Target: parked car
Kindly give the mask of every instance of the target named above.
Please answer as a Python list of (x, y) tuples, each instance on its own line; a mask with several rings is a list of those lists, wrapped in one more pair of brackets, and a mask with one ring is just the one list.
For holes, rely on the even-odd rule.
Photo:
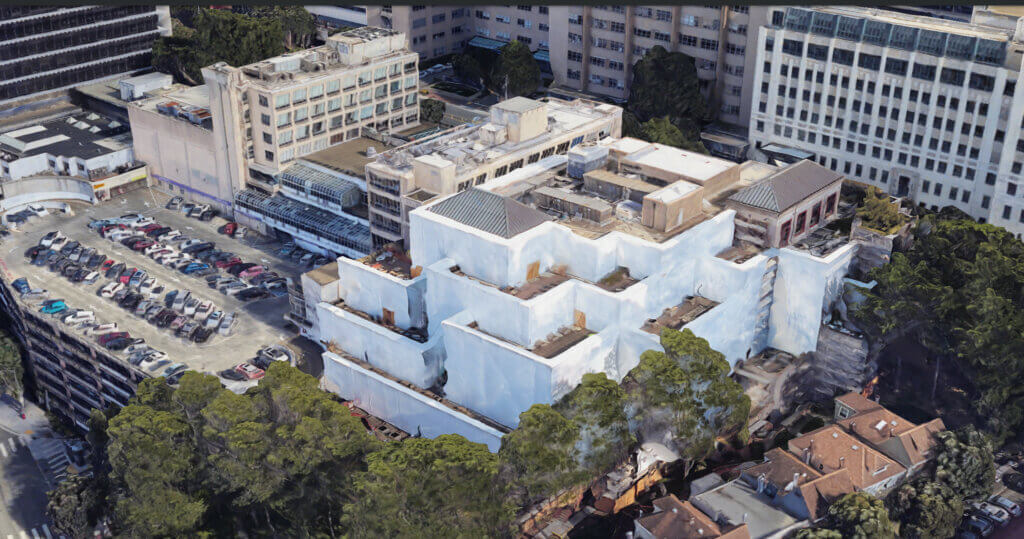
[(223, 311), (215, 310), (207, 316), (204, 324), (204, 328), (216, 330), (219, 326), (224, 317)]
[(186, 301), (183, 308), (183, 314), (190, 317), (194, 315), (199, 304), (199, 300), (193, 297), (189, 297)]
[(138, 270), (130, 277), (128, 285), (133, 288), (138, 288), (147, 277), (147, 273), (141, 270)]
[(257, 380), (263, 378), (265, 375), (265, 371), (253, 365), (246, 363), (242, 363), (235, 367), (236, 371), (244, 375), (247, 380)]
[(183, 312), (185, 304), (191, 295), (189, 291), (185, 291), (176, 295), (173, 301), (172, 306), (173, 309), (179, 312)]
[(161, 225), (154, 222), (140, 227), (136, 227), (137, 232), (148, 235), (152, 231), (162, 228)]
[(99, 272), (93, 271), (86, 270), (84, 270), (88, 272), (82, 280), (86, 284), (93, 284), (98, 280), (100, 276)]
[(132, 250), (142, 252), (147, 248), (148, 248), (157, 244), (153, 241), (145, 238), (140, 241), (136, 242), (131, 246)]
[(105, 324), (97, 325), (86, 329), (84, 333), (89, 336), (101, 336), (116, 332), (117, 330), (117, 323), (107, 323)]
[(229, 335), (235, 320), (235, 313), (231, 312), (226, 314), (220, 324), (218, 329), (218, 333), (222, 335)]
[(40, 240), (39, 245), (46, 247), (51, 247), (53, 243), (61, 239), (67, 238), (59, 231), (52, 231), (48, 233)]
[(103, 345), (112, 340), (122, 338), (127, 338), (131, 336), (128, 332), (120, 331), (114, 331), (116, 332), (111, 332), (100, 335), (97, 339), (97, 344)]
[(200, 326), (192, 333), (191, 338), (192, 342), (199, 344), (206, 342), (212, 334), (213, 330)]
[(141, 217), (141, 218), (131, 223), (130, 226), (133, 228), (138, 229), (149, 225), (155, 223), (154, 219), (150, 217)]
[(218, 231), (219, 233), (232, 236), (239, 225), (235, 222), (229, 222), (219, 228)]
[(30, 290), (29, 284), (26, 278), (22, 277), (12, 281), (12, 285), (20, 294), (24, 294)]
[(215, 246), (212, 242), (201, 242), (197, 244), (195, 243), (187, 247), (182, 246), (181, 252), (188, 254), (197, 253), (211, 249)]
[(250, 280), (263, 272), (267, 270), (266, 266), (256, 265), (245, 270), (239, 273), (239, 277), (246, 280)]
[(95, 316), (93, 311), (84, 310), (80, 310), (64, 317), (62, 321), (66, 324), (71, 325), (84, 322), (91, 322), (95, 320)]
[(169, 365), (171, 364), (171, 361), (167, 359), (162, 359), (153, 363), (146, 368), (147, 372), (155, 376), (158, 375), (155, 373), (162, 372)]
[[(146, 240), (148, 241), (142, 243), (149, 243), (149, 245), (141, 248), (143, 254), (148, 256), (158, 251), (162, 250), (166, 248), (163, 244), (150, 240)], [(139, 250), (141, 244), (136, 246), (136, 250)]]
[(246, 375), (239, 371), (235, 369), (226, 369), (218, 373), (219, 376), (225, 379), (233, 381), (242, 381), (247, 380)]
[(1002, 480), (1003, 484), (1011, 489), (1024, 494), (1024, 474), (1013, 472), (1002, 475)]
[(94, 253), (87, 262), (86, 265), (89, 269), (96, 270), (100, 268), (103, 263), (107, 260), (104, 254), (100, 253)]
[(974, 509), (974, 513), (991, 521), (1000, 526), (1005, 526), (1009, 524), (1010, 516), (1007, 511), (993, 504), (986, 502), (975, 502), (970, 505)]
[(205, 322), (212, 312), (214, 307), (212, 302), (208, 301), (202, 301), (197, 307), (195, 312), (193, 316), (196, 320), (201, 322)]
[(169, 200), (165, 206), (165, 208), (171, 210), (175, 210), (179, 208), (183, 201), (183, 197), (179, 196), (174, 196)]
[(992, 534), (996, 527), (989, 521), (972, 515), (965, 518), (961, 525), (962, 529), (975, 534), (981, 537), (986, 537)]
[(168, 242), (176, 238), (181, 236), (181, 233), (177, 230), (172, 230), (158, 237), (157, 236), (157, 240), (163, 242)]
[(988, 498), (988, 502), (1003, 509), (1014, 517), (1021, 516), (1022, 512), (1020, 505), (1005, 497), (997, 495)]

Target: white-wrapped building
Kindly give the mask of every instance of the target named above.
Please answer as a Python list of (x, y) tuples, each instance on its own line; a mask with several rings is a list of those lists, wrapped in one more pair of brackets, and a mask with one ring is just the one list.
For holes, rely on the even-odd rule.
[[(641, 352), (658, 348), (661, 328), (690, 329), (734, 363), (771, 346), (795, 355), (814, 350), (823, 315), (839, 292), (857, 246), (846, 243), (819, 257), (797, 248), (754, 250), (734, 242), (736, 212), (720, 204), (737, 190), (760, 183), (775, 169), (764, 166), (742, 166), (701, 156), (731, 170), (713, 194), (705, 186), (604, 170), (583, 182), (548, 171), (532, 177), (500, 178), (424, 205), (410, 213), (410, 253), (379, 251), (362, 260), (338, 259), (336, 278), (320, 271), (315, 282), (304, 278), (305, 302), (311, 325), (302, 331), (325, 345), (325, 377), (343, 397), (353, 399), (360, 407), (410, 432), (430, 437), (454, 432), (498, 450), (501, 436), (517, 424), (519, 414), (535, 403), (552, 403), (577, 385), (585, 373), (602, 371), (618, 381), (638, 363)], [(805, 173), (794, 179), (793, 189), (806, 188), (805, 200), (823, 191)], [(591, 188), (603, 181), (600, 195)], [(634, 187), (615, 192), (616, 185)]]

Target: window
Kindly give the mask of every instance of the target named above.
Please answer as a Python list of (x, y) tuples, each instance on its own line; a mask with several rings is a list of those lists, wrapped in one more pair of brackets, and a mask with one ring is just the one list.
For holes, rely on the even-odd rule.
[[(908, 62), (892, 58), (886, 58), (885, 72), (890, 74), (902, 76), (907, 75)], [(895, 95), (892, 97), (900, 97)]]
[(260, 106), (267, 107), (269, 106), (269, 100), (267, 96), (265, 95), (261, 94), (259, 95), (258, 96), (258, 102)]
[(289, 124), (291, 121), (291, 113), (282, 113), (277, 116), (277, 126), (280, 127)]
[(286, 93), (275, 96), (275, 107), (279, 108), (290, 105), (290, 96)]
[(266, 114), (261, 114), (261, 122), (263, 125), (270, 126), (271, 124), (271, 119), (270, 115)]
[(803, 232), (805, 227), (806, 221), (806, 216), (807, 218), (806, 212), (801, 212), (798, 216), (796, 222), (795, 234), (799, 235)]

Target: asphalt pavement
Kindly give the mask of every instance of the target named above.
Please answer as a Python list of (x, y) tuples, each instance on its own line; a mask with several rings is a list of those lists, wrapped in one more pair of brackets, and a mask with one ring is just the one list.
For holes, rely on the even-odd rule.
[(29, 450), (29, 445), (51, 435), (42, 410), (31, 404), (26, 405), (26, 419), (21, 419), (16, 410), (7, 402), (0, 402), (0, 539), (25, 538), (50, 538), (58, 536), (50, 530), (50, 524), (45, 514), (49, 487), (46, 477)]

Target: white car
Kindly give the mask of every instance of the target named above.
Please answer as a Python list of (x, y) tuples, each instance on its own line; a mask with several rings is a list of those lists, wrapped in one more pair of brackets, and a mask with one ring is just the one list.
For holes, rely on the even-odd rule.
[(1009, 522), (1010, 516), (1006, 510), (991, 503), (985, 502), (976, 502), (970, 505), (984, 516), (989, 519), (997, 523), (1001, 526), (1006, 526)]
[(181, 236), (181, 233), (177, 230), (172, 230), (158, 237), (157, 240), (161, 242), (167, 242), (171, 240), (176, 237)]
[(204, 327), (212, 330), (216, 330), (221, 322), (224, 316), (223, 312), (219, 310), (210, 313), (205, 322)]
[(196, 320), (201, 322), (205, 322), (212, 312), (214, 307), (212, 302), (208, 301), (202, 301), (196, 308), (196, 310), (193, 316)]
[(84, 322), (91, 322), (95, 320), (95, 314), (91, 311), (84, 310), (82, 311), (78, 311), (63, 318), (63, 323), (71, 325)]
[(149, 345), (142, 343), (138, 344), (134, 344), (129, 346), (125, 348), (124, 352), (129, 355), (133, 355), (137, 353), (143, 352), (150, 349)]
[(189, 239), (180, 245), (179, 247), (182, 251), (190, 247), (204, 243), (204, 241), (200, 239)]
[(234, 322), (235, 318), (235, 314), (232, 312), (225, 315), (219, 326), (218, 331), (221, 335), (226, 335), (230, 334), (232, 326)]
[(56, 251), (60, 251), (70, 240), (69, 238), (65, 237), (61, 237), (54, 240), (49, 247)]
[(84, 278), (82, 282), (86, 284), (93, 284), (99, 279), (100, 275), (97, 271), (92, 271), (87, 274)]
[[(51, 247), (56, 242), (62, 240), (66, 240), (66, 236), (59, 231), (52, 231), (46, 235), (40, 240), (39, 245), (46, 247)], [(63, 244), (60, 245), (63, 247)]]
[(119, 230), (114, 232), (107, 237), (110, 241), (118, 242), (126, 238), (131, 237), (136, 235), (133, 231), (125, 230)]
[(98, 336), (110, 333), (117, 331), (117, 323), (108, 323), (90, 327), (85, 330), (85, 334), (91, 336)]
[(44, 216), (48, 214), (48, 212), (43, 206), (36, 204), (29, 204), (26, 208), (37, 216)]
[(144, 227), (149, 225), (155, 223), (154, 219), (150, 217), (141, 217), (141, 218), (132, 222), (130, 226), (136, 229)]
[(143, 250), (143, 254), (148, 255), (166, 248), (166, 246), (160, 243), (155, 243), (148, 247)]
[(995, 495), (989, 498), (988, 502), (997, 506), (1007, 511), (1011, 516), (1016, 517), (1022, 515), (1022, 510), (1020, 505), (1007, 498), (1002, 496)]
[(106, 298), (110, 298), (114, 296), (117, 292), (125, 288), (125, 284), (118, 282), (111, 282), (106, 285), (100, 289), (100, 296)]
[(168, 356), (165, 352), (154, 350), (152, 352), (147, 354), (141, 362), (139, 366), (143, 369), (147, 370), (151, 367), (158, 362), (167, 360)]
[(141, 293), (146, 294), (156, 286), (157, 286), (157, 280), (151, 277), (147, 279), (140, 284), (139, 291)]

